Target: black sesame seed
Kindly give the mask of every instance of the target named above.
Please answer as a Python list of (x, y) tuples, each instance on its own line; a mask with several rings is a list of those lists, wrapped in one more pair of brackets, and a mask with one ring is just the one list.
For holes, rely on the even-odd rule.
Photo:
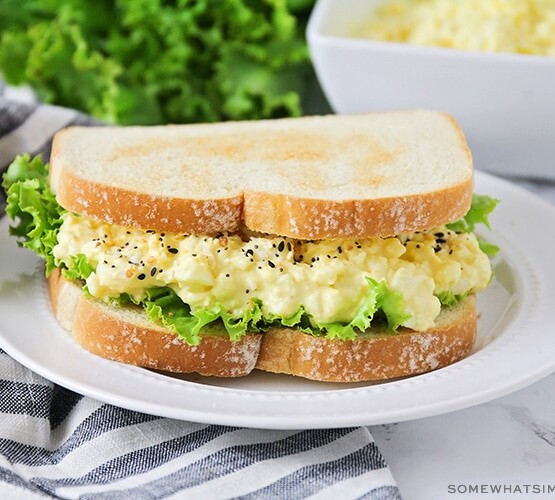
[(436, 243), (440, 244), (445, 243), (446, 243), (446, 240), (443, 238), (440, 237), (436, 238)]
[(169, 247), (168, 248), (168, 252), (173, 253), (171, 254), (176, 254), (178, 253), (178, 249), (177, 248)]
[(440, 245), (436, 245), (434, 248), (434, 252), (436, 252), (436, 253), (440, 251), (441, 250), (441, 246)]
[(247, 294), (249, 294), (250, 290), (248, 289), (246, 289), (245, 292)]
[(278, 250), (279, 252), (283, 252), (285, 248), (285, 242), (283, 240), (279, 243), (278, 248)]
[(444, 237), (444, 233), (442, 232), (437, 232), (433, 234), (435, 235), (434, 236), (441, 238)]
[(151, 272), (150, 270), (150, 275), (153, 277), (156, 273), (157, 269), (156, 267), (152, 267)]
[(249, 248), (245, 253), (246, 256), (250, 256), (254, 255), (254, 250)]
[(289, 252), (290, 250), (291, 252), (292, 248), (291, 242), (287, 242), (287, 248)]
[(341, 255), (342, 251), (343, 251), (341, 246), (338, 246), (337, 249), (338, 253), (340, 253)]
[(271, 261), (268, 261), (268, 265), (272, 268), (275, 268), (275, 264)]
[(226, 277), (230, 277), (230, 274), (228, 273), (224, 276)]
[(192, 256), (195, 257), (198, 255), (195, 253), (193, 253)]
[(420, 244), (416, 244), (416, 248), (420, 248)]
[(115, 267), (115, 265), (111, 265), (111, 268), (114, 269)]
[(140, 280), (144, 280), (146, 277), (147, 276), (143, 273), (140, 274), (136, 277)]

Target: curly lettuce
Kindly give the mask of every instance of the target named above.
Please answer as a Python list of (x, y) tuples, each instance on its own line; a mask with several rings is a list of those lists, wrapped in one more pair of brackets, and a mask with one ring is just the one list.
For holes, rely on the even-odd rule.
[(140, 124), (183, 123), (302, 115), (301, 96), (306, 92), (307, 80), (314, 80), (304, 35), (305, 24), (314, 0), (235, 0), (231, 1), (209, 0), (119, 0), (115, 1), (99, 0), (68, 1), (64, 0), (3, 0), (0, 10), (0, 72), (6, 81), (14, 85), (30, 84), (41, 101), (78, 109), (108, 123)]
[[(472, 200), (471, 206), (465, 217), (447, 225), (448, 229), (455, 231), (468, 233), (473, 232), (478, 224), (483, 224), (490, 230), (489, 215), (494, 211), (500, 200), (491, 197), (486, 195), (482, 195), (474, 194)], [(478, 242), (481, 250), (488, 256), (493, 256), (497, 254), (500, 249), (497, 245), (487, 242), (482, 237), (477, 236)]]
[(251, 308), (247, 309), (240, 315), (231, 315), (222, 303), (218, 303), (212, 307), (192, 311), (170, 287), (164, 287), (148, 289), (144, 300), (134, 302), (143, 306), (150, 319), (172, 329), (181, 338), (189, 344), (196, 345), (200, 342), (203, 330), (207, 325), (222, 324), (230, 339), (236, 341), (249, 332), (265, 331), (273, 326), (284, 326), (297, 328), (308, 334), (343, 340), (353, 340), (361, 333), (369, 329), (376, 314), (384, 317), (389, 331), (394, 333), (402, 322), (411, 317), (405, 310), (402, 294), (389, 289), (385, 281), (377, 281), (367, 277), (368, 288), (367, 296), (352, 321), (346, 324), (338, 322), (334, 323), (317, 323), (307, 314), (302, 305), (293, 316), (287, 317), (275, 315), (265, 316), (263, 312), (263, 303), (256, 299), (252, 301)]
[(57, 202), (51, 190), (48, 177), (49, 165), (38, 156), (32, 159), (28, 155), (17, 156), (3, 176), (2, 186), (6, 193), (6, 213), (17, 224), (10, 226), (10, 234), (17, 237), (19, 245), (29, 249), (45, 260), (47, 276), (56, 268), (52, 251), (57, 242), (58, 230), (62, 222), (62, 215), (65, 211)]

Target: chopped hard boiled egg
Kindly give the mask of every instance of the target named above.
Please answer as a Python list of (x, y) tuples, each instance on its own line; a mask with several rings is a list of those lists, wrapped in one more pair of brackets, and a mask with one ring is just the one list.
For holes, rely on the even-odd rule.
[(281, 237), (251, 237), (245, 240), (239, 236), (208, 237), (161, 233), (105, 224), (82, 216), (65, 213), (54, 252), (57, 263), (69, 266), (75, 256), (83, 255), (93, 270), (86, 279), (87, 291), (100, 300), (108, 300), (125, 293), (137, 300), (144, 298), (147, 289), (155, 287), (170, 287), (193, 311), (221, 304), (233, 315), (241, 315), (255, 299), (261, 303), (263, 315), (268, 318), (278, 316), (286, 318), (294, 316), (301, 306), (318, 323), (350, 322), (367, 299), (368, 278), (386, 282), (388, 287), (402, 295), (407, 316), (401, 325), (417, 330), (424, 330), (432, 327), (441, 307), (438, 294), (462, 295), (484, 289), (490, 280), (491, 272), (489, 259), (480, 249), (475, 236), (470, 233), (458, 233), (444, 228), (391, 238), (372, 238), (357, 240), (300, 241)]
[(384, 41), (453, 48), (476, 51), (501, 52), (555, 56), (555, 0), (386, 0), (378, 6), (371, 17), (354, 30), (354, 35)]

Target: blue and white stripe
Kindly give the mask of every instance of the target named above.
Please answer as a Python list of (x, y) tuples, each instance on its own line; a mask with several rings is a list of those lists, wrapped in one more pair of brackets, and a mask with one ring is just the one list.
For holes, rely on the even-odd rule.
[[(4, 498), (155, 499), (159, 498), (186, 499), (238, 498), (247, 499), (287, 498), (333, 499), (338, 498), (401, 499), (393, 477), (366, 428), (290, 431), (259, 430), (200, 424), (157, 417), (120, 408), (85, 397), (55, 385), (27, 369), (0, 350), (0, 496)], [(0, 85), (0, 173), (19, 152), (49, 155), (52, 133), (70, 124), (92, 124), (93, 120), (77, 112), (53, 106), (26, 104), (3, 98)]]

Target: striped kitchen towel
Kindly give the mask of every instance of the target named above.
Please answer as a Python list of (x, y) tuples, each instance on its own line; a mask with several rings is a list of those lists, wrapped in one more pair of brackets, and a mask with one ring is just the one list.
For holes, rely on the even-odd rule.
[[(257, 430), (187, 422), (153, 416), (115, 407), (64, 389), (25, 368), (0, 349), (0, 497), (5, 498), (104, 498), (108, 499), (205, 498), (293, 499), (302, 498), (336, 498), (401, 499), (390, 471), (366, 428), (292, 431)], [(93, 124), (93, 120), (75, 111), (53, 106), (21, 103), (2, 97), (0, 87), (0, 173), (18, 153), (41, 154), (48, 159), (51, 138), (54, 131), (71, 124)]]

